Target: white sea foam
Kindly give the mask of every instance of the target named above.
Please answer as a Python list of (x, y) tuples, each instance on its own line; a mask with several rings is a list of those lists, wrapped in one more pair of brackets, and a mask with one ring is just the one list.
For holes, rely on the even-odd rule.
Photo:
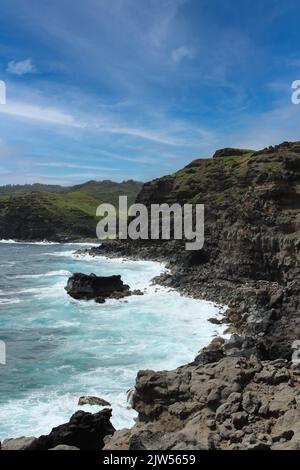
[(100, 241), (98, 243), (92, 242), (60, 242), (48, 241), (46, 240), (33, 242), (29, 241), (20, 241), (12, 239), (2, 239), (1, 238), (0, 243), (11, 244), (32, 245), (64, 245), (69, 246), (67, 245), (74, 246), (90, 246), (90, 247), (94, 246), (98, 246), (101, 244)]
[(46, 273), (38, 274), (27, 274), (14, 276), (14, 279), (30, 279), (39, 278), (50, 277), (54, 277), (65, 276), (63, 277), (69, 276), (71, 275), (70, 271), (64, 270), (58, 270), (56, 271), (51, 271)]
[(21, 241), (10, 239), (2, 239), (1, 238), (0, 243), (14, 244), (31, 245), (59, 245), (59, 243), (57, 242), (53, 242), (45, 240), (43, 241), (35, 242), (25, 241)]
[(60, 257), (73, 257), (73, 254), (75, 257), (75, 253), (74, 250), (69, 250), (67, 251), (63, 251), (51, 252), (47, 252), (43, 254), (47, 256)]
[[(25, 281), (33, 276), (14, 272), (19, 280), (8, 281), (14, 284), (14, 293), (11, 289), (2, 291), (4, 301), (17, 299), (8, 299), (8, 295), (19, 293), (21, 299), (26, 299), (26, 309), (16, 307), (18, 319), (30, 336), (28, 340), (30, 351), (25, 350), (26, 364), (26, 383), (39, 383), (39, 388), (29, 387), (22, 395), (18, 395), (19, 385), (23, 383), (22, 368), (10, 375), (15, 377), (10, 389), (4, 388), (0, 410), (0, 439), (25, 435), (38, 435), (49, 433), (51, 428), (69, 420), (70, 416), (79, 408), (94, 412), (98, 411), (98, 407), (77, 407), (78, 398), (83, 395), (101, 396), (112, 404), (114, 426), (118, 428), (132, 426), (136, 412), (128, 408), (126, 391), (134, 385), (136, 374), (139, 369), (173, 369), (193, 359), (199, 349), (207, 344), (214, 334), (222, 334), (222, 327), (207, 322), (208, 318), (218, 315), (218, 309), (213, 303), (184, 297), (172, 289), (151, 284), (151, 279), (165, 270), (164, 264), (147, 261), (136, 261), (77, 255), (72, 251), (51, 251), (46, 247), (42, 252), (42, 259), (49, 270), (44, 274), (33, 273), (35, 279), (27, 289)], [(68, 296), (64, 289), (66, 277), (75, 266), (83, 272), (92, 271), (99, 275), (121, 274), (123, 281), (133, 289), (140, 289), (145, 292), (144, 296), (131, 296), (123, 300), (109, 300), (104, 304), (98, 304), (92, 301), (77, 301)], [(46, 275), (48, 285), (38, 285)], [(15, 344), (22, 348), (26, 338)], [(8, 324), (12, 325), (12, 317), (7, 315)], [(46, 250), (51, 257), (45, 258)], [(7, 386), (4, 379), (1, 386)]]
[(16, 298), (5, 298), (1, 297), (0, 300), (0, 305), (6, 305), (13, 304), (17, 304), (21, 302), (21, 300)]

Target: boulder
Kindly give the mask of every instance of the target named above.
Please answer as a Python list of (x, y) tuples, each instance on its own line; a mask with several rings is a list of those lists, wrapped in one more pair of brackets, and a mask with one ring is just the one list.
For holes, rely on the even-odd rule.
[(76, 447), (81, 450), (101, 450), (104, 446), (104, 440), (105, 436), (114, 434), (115, 430), (110, 421), (111, 413), (111, 409), (105, 409), (95, 414), (87, 413), (83, 411), (78, 411), (71, 417), (69, 422), (53, 428), (49, 435), (40, 436), (34, 444), (34, 450), (49, 450), (61, 445), (64, 445)]
[(243, 397), (242, 404), (243, 409), (249, 414), (256, 414), (261, 406), (261, 402), (255, 394), (251, 392), (246, 392)]
[(79, 406), (88, 405), (107, 406), (111, 406), (111, 404), (107, 401), (99, 397), (91, 396), (83, 396), (79, 398), (78, 404)]
[(67, 285), (65, 288), (68, 294), (72, 297), (78, 300), (82, 299), (86, 300), (95, 299), (101, 304), (105, 299), (110, 297), (119, 298), (129, 294), (129, 286), (123, 283), (120, 275), (106, 276), (97, 276), (93, 274), (88, 275), (80, 273), (74, 273), (68, 280)]
[(34, 437), (18, 437), (20, 438), (6, 439), (4, 440), (1, 445), (1, 450), (17, 451), (18, 450), (30, 450), (35, 448), (35, 444), (37, 443), (37, 439)]
[(77, 450), (75, 451), (81, 450), (78, 447), (65, 445), (59, 445), (57, 446), (50, 449), (48, 449), (52, 451), (55, 450), (53, 451), (61, 450), (65, 451), (66, 450), (70, 450), (72, 451)]

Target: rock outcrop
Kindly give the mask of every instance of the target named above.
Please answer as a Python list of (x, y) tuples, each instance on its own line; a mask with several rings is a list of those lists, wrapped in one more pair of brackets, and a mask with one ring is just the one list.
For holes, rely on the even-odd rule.
[(93, 299), (100, 303), (104, 302), (106, 298), (121, 298), (127, 295), (130, 295), (129, 286), (123, 283), (120, 275), (106, 276), (97, 276), (93, 274), (88, 275), (80, 273), (74, 273), (68, 280), (67, 285), (65, 288), (68, 294), (72, 297), (79, 300), (80, 299), (88, 300)]
[(175, 288), (184, 294), (215, 301), (229, 306), (222, 321), (233, 334), (224, 344), (219, 339), (199, 353), (194, 362), (169, 372), (139, 371), (132, 399), (133, 406), (139, 413), (138, 421), (132, 429), (117, 431), (104, 448), (114, 449), (300, 449), (300, 419), (299, 354), (295, 356), (300, 338), (300, 143), (285, 142), (256, 152), (232, 149), (217, 151), (213, 159), (194, 161), (176, 173), (145, 184), (136, 201), (150, 208), (150, 204), (201, 203), (205, 204), (205, 241), (202, 251), (186, 252), (183, 241), (112, 241), (90, 251), (91, 255), (124, 256), (165, 261), (170, 271), (156, 278), (155, 282)]
[(110, 437), (114, 434), (115, 430), (110, 421), (111, 415), (111, 409), (106, 409), (94, 414), (82, 411), (78, 411), (70, 418), (69, 422), (53, 428), (49, 435), (44, 435), (37, 438), (33, 437), (23, 437), (12, 439), (7, 439), (2, 442), (1, 450), (83, 450), (100, 450), (104, 447), (106, 438)]
[(248, 450), (253, 449), (300, 449), (300, 366), (283, 359), (268, 361), (259, 360), (255, 355), (245, 358), (241, 340), (239, 348), (235, 347), (236, 341), (226, 343), (215, 350), (221, 349), (222, 353), (216, 361), (204, 360), (198, 365), (197, 361), (172, 371), (157, 372), (149, 370), (138, 372), (132, 406), (139, 412), (138, 422), (132, 429), (118, 431), (107, 441), (104, 450), (114, 450), (124, 448), (132, 450), (143, 449), (149, 450), (216, 449)]
[(35, 440), (27, 450), (45, 450), (52, 449), (58, 446), (65, 445), (75, 447), (81, 450), (101, 450), (104, 445), (104, 437), (114, 434), (115, 430), (110, 421), (111, 413), (111, 409), (105, 409), (95, 414), (87, 413), (83, 411), (78, 411), (71, 417), (69, 422), (53, 428), (49, 435), (42, 436)]
[(185, 240), (163, 240), (111, 241), (89, 251), (94, 255), (101, 254), (167, 261), (170, 272), (162, 275), (155, 281), (179, 290), (184, 294), (220, 302), (230, 306), (231, 321), (237, 329), (246, 328), (248, 336), (255, 335), (265, 358), (291, 357), (293, 341), (300, 339), (300, 326), (298, 315), (300, 302), (300, 142), (284, 143), (255, 152), (232, 149), (225, 149), (217, 152), (216, 158), (195, 160), (178, 172), (145, 184), (137, 199), (137, 203), (143, 203), (150, 209), (151, 204), (200, 203), (205, 204), (205, 241), (202, 251), (185, 251)]
[(111, 404), (107, 401), (99, 397), (91, 396), (83, 396), (79, 398), (78, 405), (80, 406), (87, 405), (87, 404), (92, 406), (96, 405), (97, 406), (111, 406)]
[[(222, 321), (229, 326), (227, 331), (233, 333), (228, 341), (217, 338), (197, 355), (194, 361), (173, 371), (157, 371), (145, 370), (138, 373), (135, 389), (130, 392), (130, 402), (139, 415), (134, 427), (113, 432), (106, 416), (105, 437), (101, 434), (101, 445), (107, 450), (185, 450), (206, 449), (261, 450), (300, 449), (300, 355), (295, 353), (300, 343), (300, 142), (286, 142), (257, 152), (231, 149), (218, 150), (212, 159), (194, 161), (176, 173), (145, 184), (136, 201), (149, 207), (154, 203), (205, 203), (205, 242), (202, 251), (186, 252), (184, 240), (110, 241), (88, 251), (93, 256), (101, 255), (167, 261), (169, 270), (154, 281), (175, 288), (186, 295), (213, 300), (229, 306)], [(40, 441), (45, 449), (62, 444), (85, 448), (86, 440), (80, 443), (75, 438), (65, 440), (64, 433), (69, 431), (68, 425), (63, 425)], [(94, 418), (88, 417), (87, 428), (95, 429)], [(93, 433), (93, 446), (100, 441)], [(63, 439), (54, 439), (57, 434)]]

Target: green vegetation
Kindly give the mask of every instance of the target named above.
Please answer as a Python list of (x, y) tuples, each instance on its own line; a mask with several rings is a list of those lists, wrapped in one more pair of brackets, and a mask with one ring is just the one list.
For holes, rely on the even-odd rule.
[(37, 186), (42, 188), (43, 185), (8, 186), (0, 188), (0, 238), (31, 239), (66, 239), (95, 238), (96, 220), (96, 209), (102, 203), (110, 203), (118, 207), (118, 197), (125, 194), (128, 198), (128, 206), (133, 203), (143, 184), (131, 180), (121, 183), (116, 183), (109, 181), (98, 182), (90, 181), (84, 184), (68, 188), (47, 186), (51, 191), (36, 190)]
[(263, 163), (260, 168), (261, 168), (261, 171), (266, 172), (279, 172), (282, 170), (282, 166), (281, 162), (277, 162), (275, 161), (273, 162)]

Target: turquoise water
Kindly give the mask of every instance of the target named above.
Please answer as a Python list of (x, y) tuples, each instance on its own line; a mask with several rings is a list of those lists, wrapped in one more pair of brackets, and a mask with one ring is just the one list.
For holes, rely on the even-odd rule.
[[(118, 428), (132, 425), (135, 414), (126, 403), (126, 391), (134, 385), (136, 373), (140, 369), (171, 369), (193, 359), (198, 350), (207, 343), (212, 335), (219, 332), (218, 328), (207, 321), (209, 317), (217, 315), (219, 310), (212, 303), (186, 298), (165, 288), (150, 285), (150, 280), (164, 270), (164, 265), (153, 262), (140, 262), (75, 255), (76, 245), (0, 243), (0, 340), (5, 341), (7, 349), (7, 365), (0, 365), (0, 439), (25, 435), (38, 435), (49, 432), (53, 426), (63, 423), (78, 409), (96, 412), (98, 407), (77, 407), (78, 398), (85, 394), (99, 396), (108, 400), (113, 405), (113, 423)], [(69, 297), (64, 290), (67, 279), (73, 272), (95, 273), (99, 275), (121, 274), (123, 280), (133, 288), (146, 289), (144, 296), (134, 296), (124, 300), (111, 300), (104, 304), (97, 304), (92, 301), (77, 301)]]

